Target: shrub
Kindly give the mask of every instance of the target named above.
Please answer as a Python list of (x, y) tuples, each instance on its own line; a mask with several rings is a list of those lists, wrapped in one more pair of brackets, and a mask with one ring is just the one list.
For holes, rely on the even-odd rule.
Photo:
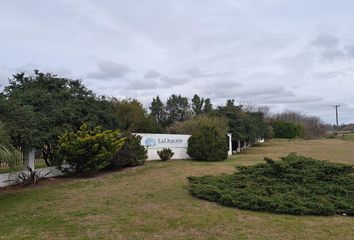
[(243, 209), (300, 215), (324, 215), (343, 214), (354, 215), (354, 170), (353, 166), (318, 160), (294, 154), (290, 154), (279, 161), (274, 161), (266, 157), (266, 163), (250, 166), (237, 167), (238, 172), (231, 174), (226, 174), (219, 176), (190, 177), (189, 179), (191, 186), (190, 190), (192, 194), (200, 198), (216, 202), (225, 205)]
[(105, 132), (101, 127), (97, 127), (92, 130), (84, 123), (77, 132), (67, 132), (62, 136), (60, 137), (59, 142), (58, 157), (60, 161), (59, 164), (65, 162), (71, 166), (69, 167), (77, 173), (94, 173), (106, 167), (110, 162), (110, 161), (123, 145), (125, 140), (118, 131), (106, 130)]
[(289, 139), (300, 138), (304, 136), (304, 127), (300, 124), (292, 122), (281, 120), (276, 120), (272, 122), (273, 132), (274, 130), (274, 137), (277, 138), (284, 138)]
[(132, 167), (145, 164), (144, 163), (147, 158), (147, 152), (146, 148), (142, 145), (141, 144), (141, 137), (130, 133), (125, 135), (125, 142), (121, 149), (115, 154), (111, 160), (109, 166), (108, 164), (108, 168), (113, 169), (115, 169), (125, 167)]
[(216, 128), (212, 127), (205, 126), (202, 127), (191, 136), (188, 141), (188, 146), (187, 153), (193, 158), (197, 160), (214, 161), (218, 161), (225, 160), (227, 157), (228, 148), (227, 139), (226, 135), (220, 133)]
[(22, 172), (18, 174), (15, 180), (15, 184), (20, 186), (22, 187), (29, 186), (33, 185), (32, 186), (39, 184), (37, 183), (46, 177), (50, 172), (47, 173), (43, 175), (40, 171), (36, 171), (29, 167), (27, 167), (27, 170)]
[(159, 149), (157, 152), (161, 160), (166, 161), (172, 158), (174, 154), (174, 152), (169, 148), (163, 148), (163, 149), (159, 151)]

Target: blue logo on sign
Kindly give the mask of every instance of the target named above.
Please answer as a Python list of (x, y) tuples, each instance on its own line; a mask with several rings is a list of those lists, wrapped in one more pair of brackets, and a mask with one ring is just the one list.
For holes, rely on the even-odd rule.
[(149, 147), (152, 147), (156, 145), (156, 143), (154, 139), (152, 138), (147, 138), (145, 141), (145, 145)]

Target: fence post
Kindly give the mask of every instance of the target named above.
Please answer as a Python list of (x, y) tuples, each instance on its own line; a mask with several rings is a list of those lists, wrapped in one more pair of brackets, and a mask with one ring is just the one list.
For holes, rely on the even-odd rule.
[(228, 155), (232, 155), (232, 134), (230, 133), (226, 134), (228, 135), (229, 145)]

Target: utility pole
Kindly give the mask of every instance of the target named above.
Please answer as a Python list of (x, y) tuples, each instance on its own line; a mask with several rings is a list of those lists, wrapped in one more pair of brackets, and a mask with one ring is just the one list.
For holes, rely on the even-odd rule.
[(336, 124), (337, 136), (339, 131), (338, 114), (338, 107), (342, 106), (340, 105), (333, 105), (335, 106), (331, 106), (335, 108), (336, 114)]

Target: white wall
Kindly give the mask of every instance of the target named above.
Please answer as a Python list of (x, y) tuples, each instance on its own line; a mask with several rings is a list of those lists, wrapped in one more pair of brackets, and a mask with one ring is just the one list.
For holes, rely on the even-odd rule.
[[(162, 150), (164, 148), (170, 148), (174, 153), (173, 159), (188, 159), (192, 158), (187, 154), (188, 140), (191, 135), (177, 134), (155, 134), (139, 133), (135, 134), (142, 137), (141, 144), (147, 148), (148, 152), (148, 160), (158, 160), (160, 159), (157, 153), (158, 150)], [(232, 135), (228, 133), (229, 141), (229, 149), (228, 154), (232, 156), (232, 146), (231, 141)]]
[[(48, 167), (44, 168), (40, 168), (35, 170), (38, 172), (40, 172), (41, 176), (42, 176), (45, 178), (55, 177), (63, 175), (63, 173), (56, 167)], [(12, 180), (15, 180), (17, 176), (20, 172), (16, 172), (12, 173), (6, 173), (0, 174), (0, 187), (4, 187), (9, 186), (14, 184), (14, 181)], [(27, 171), (28, 173), (28, 170), (24, 170)]]
[(174, 153), (173, 159), (188, 159), (191, 157), (187, 154), (188, 140), (191, 135), (173, 134), (155, 134), (139, 133), (135, 134), (142, 137), (141, 144), (147, 148), (148, 152), (148, 160), (158, 160), (160, 159), (157, 153), (158, 150), (162, 150), (164, 148), (170, 148)]

